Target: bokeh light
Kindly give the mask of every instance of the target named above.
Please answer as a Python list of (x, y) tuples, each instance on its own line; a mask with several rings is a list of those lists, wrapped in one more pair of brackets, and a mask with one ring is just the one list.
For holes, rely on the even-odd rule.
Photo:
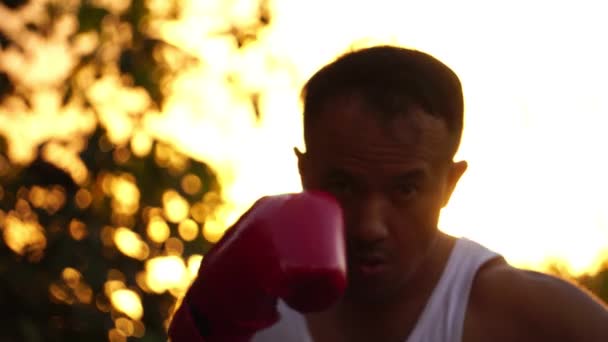
[(170, 235), (170, 230), (168, 225), (160, 216), (156, 216), (151, 218), (148, 224), (147, 229), (147, 234), (149, 238), (153, 241), (157, 243), (162, 243), (167, 240)]
[(92, 200), (92, 196), (90, 192), (86, 189), (80, 189), (76, 194), (75, 198), (76, 204), (80, 209), (85, 209), (91, 204)]
[(182, 289), (187, 287), (190, 280), (186, 271), (186, 266), (183, 260), (177, 256), (167, 256), (163, 257), (158, 257), (150, 259), (146, 262), (146, 282), (149, 289), (157, 293), (161, 293), (170, 289)]
[(120, 331), (124, 336), (133, 336), (135, 329), (135, 327), (133, 323), (130, 319), (123, 317), (121, 317), (115, 320), (116, 329)]
[(69, 231), (71, 236), (76, 240), (81, 240), (85, 238), (87, 236), (88, 232), (87, 228), (84, 222), (80, 221), (76, 219), (72, 219), (69, 225)]
[(134, 154), (139, 157), (143, 157), (147, 156), (150, 152), (152, 148), (152, 144), (153, 142), (151, 138), (144, 132), (139, 131), (134, 133), (131, 142), (131, 148)]
[(113, 291), (110, 296), (112, 304), (116, 309), (128, 315), (131, 319), (138, 320), (142, 319), (143, 313), (143, 307), (139, 295), (135, 292), (131, 290), (127, 289), (118, 289)]
[(36, 221), (26, 220), (22, 220), (14, 214), (9, 214), (3, 221), (1, 226), (4, 241), (9, 248), (18, 254), (23, 255), (28, 251), (31, 253), (33, 258), (39, 259), (45, 248), (47, 243), (46, 234), (45, 236), (44, 230)]
[(178, 230), (179, 234), (182, 239), (186, 241), (191, 241), (195, 239), (198, 235), (199, 233), (199, 228), (197, 224), (194, 220), (190, 219), (187, 219), (179, 223)]
[(202, 186), (202, 183), (200, 179), (197, 175), (189, 173), (182, 178), (181, 185), (183, 191), (190, 195), (193, 195), (201, 191)]
[(192, 280), (196, 277), (199, 271), (201, 263), (203, 259), (203, 255), (195, 255), (197, 254), (190, 256), (188, 259), (187, 265), (190, 276)]
[(109, 175), (106, 177), (109, 184), (109, 192), (112, 196), (113, 200), (112, 204), (114, 208), (115, 212), (130, 215), (134, 214), (138, 210), (140, 193), (132, 176), (127, 174), (113, 177)]
[(162, 199), (163, 201), (164, 213), (168, 220), (175, 223), (182, 221), (186, 218), (190, 210), (188, 202), (174, 190), (167, 190), (163, 195)]
[(114, 241), (118, 249), (124, 254), (128, 256), (140, 260), (144, 260), (148, 258), (149, 252), (149, 247), (138, 234), (129, 229), (125, 227), (118, 227), (114, 232)]
[(62, 272), (62, 277), (67, 285), (72, 288), (76, 287), (80, 281), (82, 276), (76, 269), (70, 267), (66, 267)]
[(183, 241), (177, 238), (173, 237), (166, 240), (165, 245), (165, 251), (166, 255), (173, 256), (181, 256), (184, 250), (184, 246)]

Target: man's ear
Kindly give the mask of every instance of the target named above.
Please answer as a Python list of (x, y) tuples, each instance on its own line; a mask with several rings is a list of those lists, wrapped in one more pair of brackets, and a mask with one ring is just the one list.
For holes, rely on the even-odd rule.
[(306, 176), (304, 176), (308, 173), (306, 172), (307, 168), (307, 157), (306, 153), (302, 152), (296, 147), (294, 147), (294, 152), (297, 158), (298, 162), (298, 168), (302, 185), (302, 186), (305, 190), (306, 186)]
[(443, 200), (442, 207), (445, 207), (448, 203), (458, 182), (461, 178), (461, 177), (467, 169), (468, 165), (466, 161), (455, 162), (451, 163), (447, 176), (446, 187)]

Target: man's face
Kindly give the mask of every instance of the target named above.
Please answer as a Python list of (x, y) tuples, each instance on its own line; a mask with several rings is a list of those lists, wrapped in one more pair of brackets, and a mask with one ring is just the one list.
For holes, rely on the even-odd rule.
[(352, 97), (339, 97), (327, 104), (314, 120), (308, 133), (307, 153), (298, 155), (302, 180), (304, 189), (319, 189), (332, 193), (338, 200), (343, 208), (346, 227), (348, 274), (349, 284), (345, 296), (375, 302), (389, 299), (405, 286), (430, 253), (437, 234), (437, 225), (439, 214), (464, 168), (459, 172), (451, 161), (449, 154), (449, 135), (444, 122), (413, 106), (408, 113), (396, 115), (394, 119), (378, 119), (380, 115), (360, 101)]

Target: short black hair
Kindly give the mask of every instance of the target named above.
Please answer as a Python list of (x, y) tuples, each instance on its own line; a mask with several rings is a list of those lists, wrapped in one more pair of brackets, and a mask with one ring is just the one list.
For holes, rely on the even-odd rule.
[(304, 107), (304, 129), (305, 141), (309, 140), (308, 133), (311, 123), (327, 103), (342, 95), (353, 94), (360, 96), (363, 102), (383, 114), (391, 116), (405, 112), (413, 105), (419, 105), (425, 112), (444, 120), (453, 141), (452, 157), (458, 148), (462, 134), (464, 109), (463, 93), (459, 78), (448, 66), (429, 54), (415, 50), (392, 46), (377, 46), (347, 53), (315, 73), (303, 87), (302, 96)]

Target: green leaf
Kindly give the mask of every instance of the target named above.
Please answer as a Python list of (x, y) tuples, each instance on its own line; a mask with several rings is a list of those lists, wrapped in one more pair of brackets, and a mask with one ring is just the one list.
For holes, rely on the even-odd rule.
[(85, 32), (93, 30), (100, 31), (101, 23), (104, 17), (110, 13), (107, 10), (90, 5), (85, 3), (86, 4), (81, 5), (78, 12), (79, 32)]

